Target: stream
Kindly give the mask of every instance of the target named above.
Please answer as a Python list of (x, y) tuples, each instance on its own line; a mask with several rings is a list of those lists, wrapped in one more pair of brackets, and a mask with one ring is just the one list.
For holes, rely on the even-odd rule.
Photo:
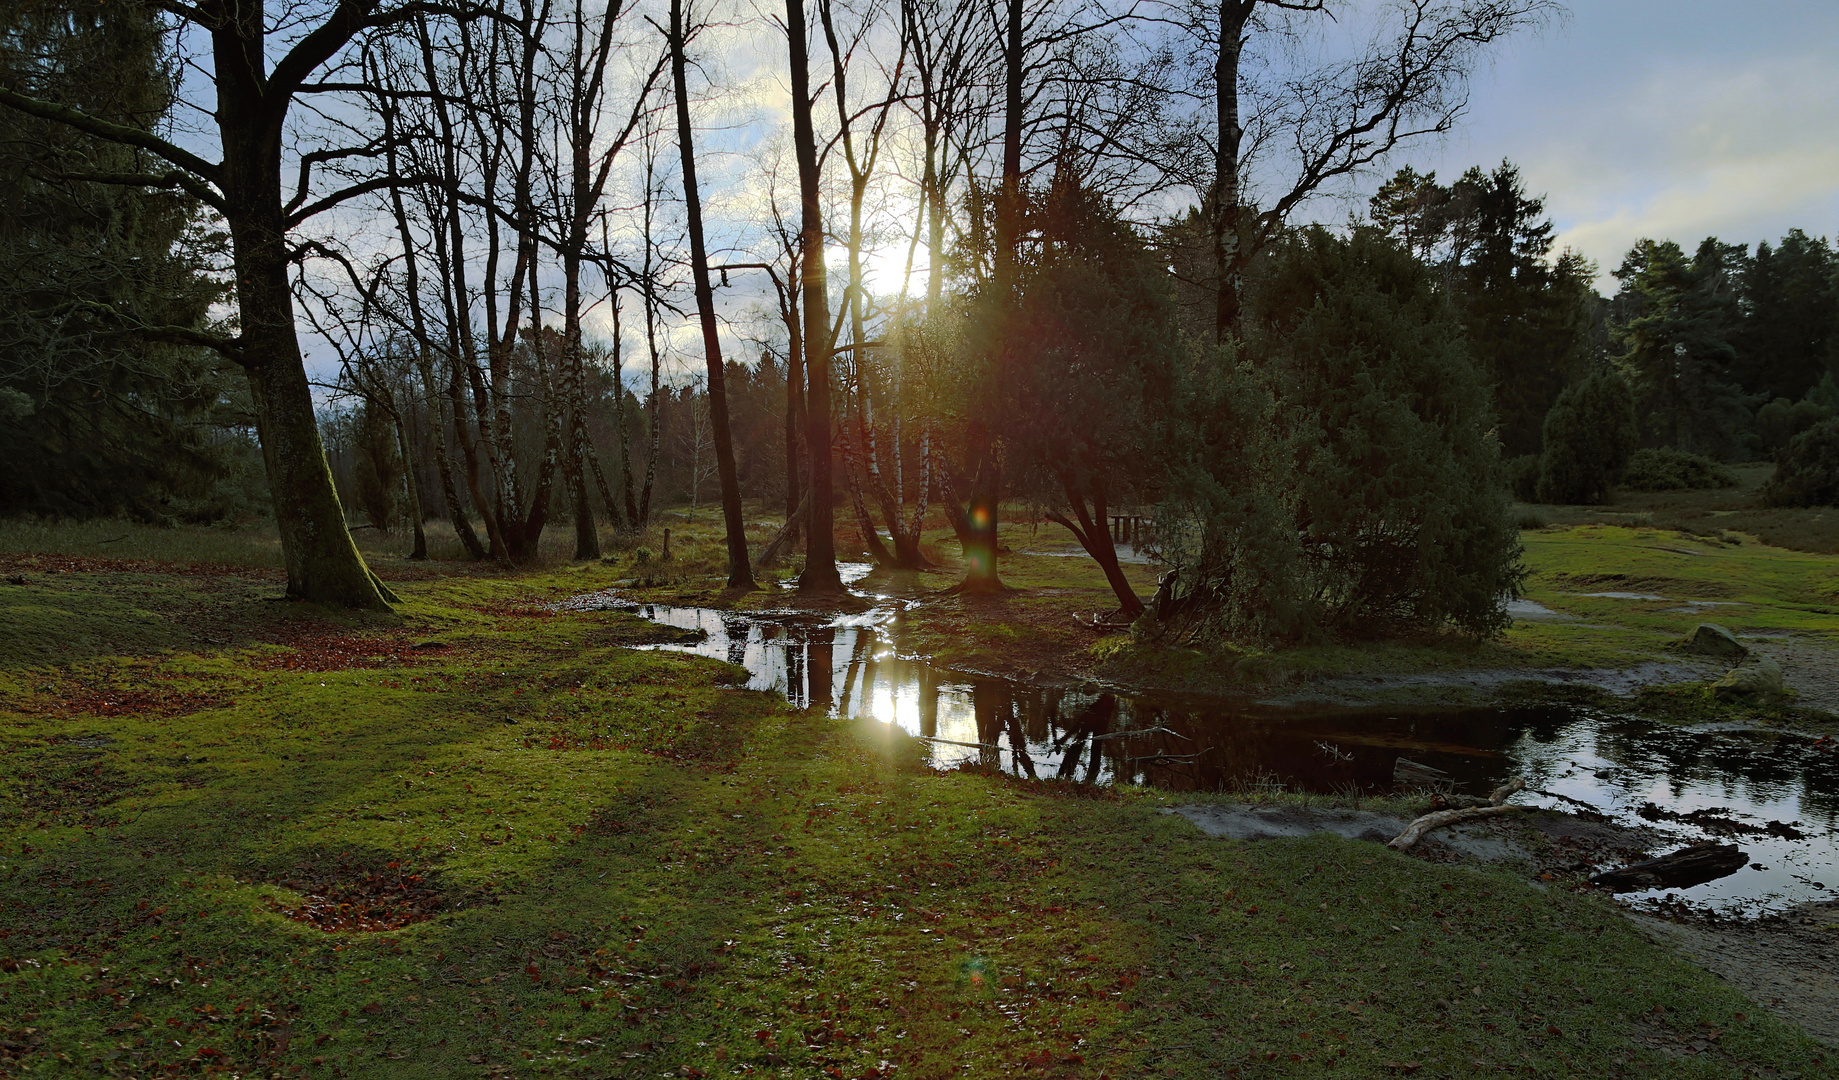
[(901, 653), (902, 605), (897, 600), (851, 616), (718, 610), (635, 603), (609, 591), (575, 598), (565, 608), (626, 610), (660, 624), (704, 634), (691, 643), (644, 646), (717, 658), (745, 667), (750, 689), (780, 693), (793, 704), (856, 719), (892, 724), (928, 742), (931, 764), (944, 770), (971, 762), (1021, 775), (1101, 784), (1136, 783), (1176, 790), (1295, 790), (1344, 795), (1390, 791), (1400, 757), (1449, 773), (1458, 793), (1482, 794), (1515, 775), (1537, 792), (1516, 800), (1567, 811), (1586, 806), (1621, 824), (1663, 831), (1679, 845), (1709, 839), (1741, 845), (1751, 864), (1731, 876), (1690, 888), (1623, 894), (1629, 902), (1676, 901), (1725, 917), (1756, 917), (1810, 901), (1839, 901), (1839, 755), (1796, 733), (1684, 728), (1583, 708), (1273, 708), (1240, 700), (1033, 686), (997, 677), (950, 671)]

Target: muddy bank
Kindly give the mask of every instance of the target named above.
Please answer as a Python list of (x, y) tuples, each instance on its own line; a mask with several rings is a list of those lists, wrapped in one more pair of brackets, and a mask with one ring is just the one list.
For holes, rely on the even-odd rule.
[[(1410, 850), (1411, 856), (1438, 863), (1474, 863), (1503, 866), (1541, 881), (1582, 879), (1595, 872), (1634, 863), (1668, 843), (1668, 837), (1657, 830), (1626, 826), (1603, 818), (1529, 808), (1517, 814), (1465, 822), (1428, 832)], [(1238, 804), (1178, 806), (1167, 811), (1187, 819), (1208, 835), (1248, 841), (1329, 832), (1351, 839), (1385, 843), (1402, 833), (1410, 821), (1400, 816), (1361, 810), (1274, 803), (1262, 805)]]
[[(1806, 904), (1750, 921), (1733, 920), (1663, 900), (1643, 911), (1617, 905), (1646, 935), (1727, 981), (1757, 1004), (1830, 1045), (1839, 1047), (1839, 902)], [(1577, 888), (1590, 873), (1636, 862), (1678, 841), (1659, 830), (1633, 827), (1590, 816), (1529, 809), (1520, 814), (1459, 824), (1429, 833), (1409, 853), (1426, 861), (1504, 866), (1543, 886)], [(1382, 844), (1402, 832), (1409, 822), (1395, 815), (1346, 808), (1314, 807), (1280, 802), (1268, 804), (1179, 805), (1164, 812), (1183, 817), (1210, 836), (1254, 841), (1328, 833)]]
[(1652, 939), (1675, 950), (1725, 980), (1754, 1001), (1829, 1045), (1839, 1048), (1839, 903), (1810, 904), (1752, 922), (1665, 919), (1631, 912), (1628, 916)]

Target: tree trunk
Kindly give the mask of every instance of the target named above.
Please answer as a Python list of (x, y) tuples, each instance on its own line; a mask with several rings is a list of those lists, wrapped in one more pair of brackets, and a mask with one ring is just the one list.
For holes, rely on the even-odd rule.
[(1103, 484), (1093, 484), (1092, 508), (1088, 514), (1085, 494), (1079, 491), (1068, 476), (1062, 475), (1060, 479), (1068, 503), (1078, 520), (1077, 524), (1055, 512), (1046, 516), (1071, 531), (1087, 552), (1100, 565), (1120, 604), (1120, 615), (1132, 622), (1144, 613), (1144, 606), (1123, 574), (1109, 527)]
[(1241, 315), (1245, 258), (1243, 230), (1243, 211), (1239, 171), (1243, 130), (1240, 124), (1239, 73), (1246, 24), (1258, 0), (1219, 0), (1219, 54), (1215, 68), (1217, 145), (1211, 220), (1216, 277), (1216, 340), (1224, 342), (1237, 326)]
[(694, 286), (699, 312), (708, 378), (708, 394), (729, 559), (728, 588), (733, 589), (757, 589), (749, 560), (738, 480), (730, 433), (725, 384), (725, 372), (713, 302), (696, 175), (693, 138), (687, 94), (684, 28), (682, 22), (682, 0), (671, 0), (671, 47), (679, 141)]
[(612, 313), (613, 335), (613, 367), (617, 425), (622, 487), (627, 528), (637, 528), (641, 524), (634, 492), (631, 464), (631, 450), (623, 371), (623, 350), (621, 316), (618, 289), (609, 288), (609, 304)]
[(785, 419), (785, 448), (788, 525), (803, 519), (800, 509), (805, 499), (805, 483), (800, 451), (805, 425), (805, 397), (804, 386), (805, 372), (801, 326), (794, 310), (787, 321), (790, 337), (788, 349)]
[[(248, 381), (287, 574), (287, 595), (303, 600), (373, 610), (389, 610), (386, 591), (367, 567), (348, 531), (318, 430), (312, 398), (295, 332), (282, 231), (231, 219)], [(277, 193), (274, 218), (280, 217)]]
[(845, 438), (843, 451), (847, 485), (853, 509), (864, 544), (877, 565), (891, 569), (898, 565), (896, 559), (888, 550), (877, 530), (872, 516), (869, 512), (863, 498), (861, 487), (861, 466), (849, 441)]
[(567, 473), (573, 504), (576, 543), (574, 557), (578, 561), (599, 560), (601, 553), (587, 482), (587, 459), (586, 400), (582, 334), (580, 320), (580, 252), (571, 244), (565, 259), (564, 337), (565, 341), (568, 427)]
[(807, 528), (806, 564), (799, 582), (800, 592), (831, 594), (845, 591), (835, 561), (831, 423), (830, 322), (823, 252), (824, 234), (820, 197), (820, 178), (811, 108), (806, 29), (803, 0), (786, 0), (795, 153), (798, 165), (801, 201), (801, 264), (808, 387), (806, 397), (810, 506)]
[(429, 556), (423, 520), (423, 510), (415, 461), (411, 451), (406, 425), (400, 413), (392, 410), (403, 464), (406, 490), (412, 527), (413, 544), (409, 559), (416, 561), (426, 560)]
[[(1004, 589), (998, 574), (998, 534), (1001, 479), (996, 441), (999, 424), (999, 389), (1003, 382), (1003, 330), (999, 326), (992, 335), (990, 372), (978, 416), (970, 426), (971, 459), (976, 465), (967, 513), (969, 532), (965, 554), (968, 572), (956, 591), (968, 594), (998, 593)], [(1007, 0), (1004, 46), (1004, 120), (1001, 177), (996, 214), (994, 268), (994, 316), (1005, 323), (1013, 304), (1017, 275), (1020, 234), (1024, 35), (1023, 0)]]
[(270, 124), (279, 125), (265, 102), (220, 96), (218, 119), (225, 154), (224, 165), (245, 366), (286, 569), (288, 595), (306, 601), (384, 611), (393, 597), (367, 567), (348, 530), (323, 447), (295, 327), (281, 194), (280, 141), (264, 137)]
[(461, 502), (453, 476), (453, 466), (446, 442), (446, 417), (434, 377), (432, 362), (425, 349), (418, 353), (417, 362), (423, 385), (423, 393), (428, 402), (431, 432), (443, 499), (447, 506), (450, 521), (462, 545), (472, 560), (485, 559), (486, 552), (475, 532)]

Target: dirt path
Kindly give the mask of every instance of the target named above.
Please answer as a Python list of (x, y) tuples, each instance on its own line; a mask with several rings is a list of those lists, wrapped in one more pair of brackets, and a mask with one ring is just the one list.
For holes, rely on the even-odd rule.
[(1760, 1005), (1802, 1028), (1814, 1037), (1839, 1048), (1839, 904), (1806, 905), (1784, 915), (1746, 923), (1703, 924), (1673, 922), (1631, 913), (1628, 917), (1655, 941), (1673, 948), (1731, 984)]
[(1785, 684), (1799, 695), (1794, 701), (1796, 706), (1839, 713), (1839, 648), (1819, 639), (1800, 635), (1780, 635), (1744, 634), (1739, 637), (1756, 655), (1773, 659), (1782, 666)]

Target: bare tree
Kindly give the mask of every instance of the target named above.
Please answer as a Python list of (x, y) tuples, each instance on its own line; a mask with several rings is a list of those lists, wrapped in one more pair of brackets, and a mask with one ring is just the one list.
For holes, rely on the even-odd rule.
[(703, 230), (686, 75), (686, 32), (681, 0), (671, 0), (669, 39), (687, 223), (691, 248), (691, 266), (708, 376), (707, 398), (720, 486), (729, 562), (727, 584), (730, 589), (752, 589), (756, 587), (749, 558), (729, 425), (724, 367)]
[(374, 140), (355, 145), (325, 145), (294, 156), (299, 174), (291, 195), (283, 195), (284, 151), (299, 144), (289, 113), (302, 95), (339, 94), (362, 88), (319, 73), (350, 68), (347, 47), (357, 38), (433, 14), (473, 14), (428, 0), (336, 0), (313, 9), (293, 5), (271, 12), (263, 3), (201, 0), (159, 5), (172, 16), (175, 32), (199, 35), (208, 44), (209, 72), (200, 74), (210, 100), (192, 102), (198, 113), (214, 120), (218, 157), (213, 161), (145, 128), (103, 120), (72, 107), (0, 87), (0, 105), (68, 125), (98, 139), (141, 150), (150, 162), (143, 172), (78, 177), (94, 182), (185, 190), (221, 215), (232, 238), (241, 333), (231, 338), (184, 327), (143, 327), (146, 336), (213, 348), (242, 367), (249, 379), (288, 579), (289, 595), (351, 607), (384, 609), (393, 597), (364, 563), (346, 529), (318, 430), (292, 309), (290, 270), (295, 252), (287, 237), (302, 223), (356, 196), (402, 182), (382, 175), (315, 196), (311, 178), (315, 166), (379, 156), (382, 149)]
[[(583, 0), (574, 0), (562, 107), (564, 143), (569, 157), (566, 188), (557, 193), (558, 248), (563, 264), (564, 288), (563, 313), (568, 416), (566, 470), (574, 506), (577, 559), (598, 559), (600, 551), (586, 482), (590, 466), (596, 475), (610, 513), (619, 514), (621, 509), (611, 498), (587, 433), (584, 365), (582, 267), (588, 257), (590, 226), (598, 214), (614, 161), (637, 128), (665, 62), (662, 51), (644, 79), (622, 128), (607, 138), (602, 130), (607, 70), (613, 50), (613, 30), (626, 10), (623, 0), (613, 0), (601, 14), (597, 30), (592, 35)], [(605, 264), (612, 256), (604, 249), (598, 256)], [(604, 143), (595, 154), (597, 138)]]
[(786, 0), (786, 23), (790, 61), (794, 151), (798, 167), (801, 210), (801, 288), (804, 304), (807, 430), (806, 441), (809, 469), (806, 562), (798, 587), (802, 593), (830, 594), (844, 592), (835, 557), (832, 462), (831, 365), (833, 350), (823, 249), (825, 240), (820, 189), (821, 180), (812, 112), (807, 33), (803, 0)]
[[(1356, 174), (1408, 141), (1449, 132), (1467, 107), (1468, 77), (1488, 46), (1513, 33), (1544, 22), (1562, 10), (1554, 0), (1391, 0), (1368, 44), (1358, 55), (1299, 70), (1268, 84), (1248, 85), (1244, 71), (1245, 50), (1255, 35), (1278, 38), (1289, 20), (1334, 14), (1331, 0), (1209, 0), (1188, 12), (1190, 31), (1214, 57), (1215, 147), (1210, 189), (1206, 194), (1216, 282), (1215, 333), (1222, 341), (1236, 328), (1242, 311), (1244, 270), (1253, 256), (1281, 230), (1293, 212), (1336, 180)], [(1246, 170), (1255, 149), (1284, 154), (1288, 167), (1276, 187), (1252, 204), (1246, 197)]]

